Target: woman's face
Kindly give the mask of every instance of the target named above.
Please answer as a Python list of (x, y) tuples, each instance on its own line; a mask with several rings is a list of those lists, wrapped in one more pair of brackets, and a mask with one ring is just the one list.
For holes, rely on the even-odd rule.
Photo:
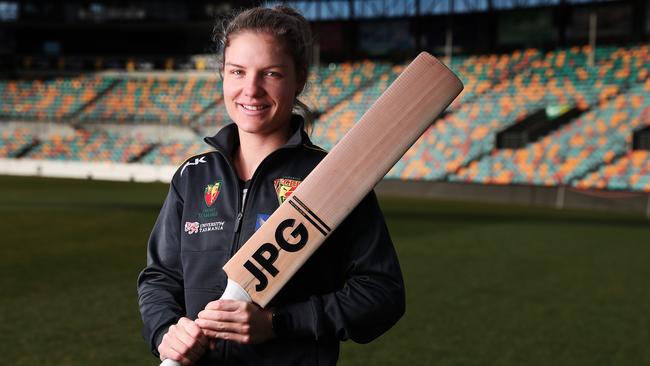
[(223, 79), (224, 102), (228, 113), (239, 129), (249, 133), (267, 135), (278, 132), (284, 132), (289, 124), (295, 96), (302, 89), (302, 85), (298, 82), (293, 60), (285, 51), (284, 46), (271, 35), (259, 32), (245, 31), (232, 37), (229, 46), (225, 49)]

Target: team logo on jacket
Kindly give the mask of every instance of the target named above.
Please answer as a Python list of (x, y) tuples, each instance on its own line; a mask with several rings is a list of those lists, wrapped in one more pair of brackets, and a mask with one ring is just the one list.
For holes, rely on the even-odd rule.
[(204, 198), (205, 202), (208, 207), (211, 207), (216, 200), (220, 192), (220, 190), (222, 182), (220, 181), (217, 182), (213, 184), (209, 184), (205, 187), (204, 194)]
[(288, 199), (301, 182), (302, 181), (298, 180), (287, 178), (279, 178), (274, 181), (274, 185), (278, 198), (279, 204), (281, 204), (287, 199)]

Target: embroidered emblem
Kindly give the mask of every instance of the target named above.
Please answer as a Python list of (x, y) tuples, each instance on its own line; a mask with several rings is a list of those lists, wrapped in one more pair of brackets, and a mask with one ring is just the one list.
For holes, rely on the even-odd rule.
[(279, 204), (282, 204), (293, 192), (298, 186), (301, 182), (300, 180), (296, 180), (287, 178), (279, 178), (274, 181), (274, 185), (278, 198)]
[(186, 222), (184, 231), (190, 235), (197, 233), (199, 230), (199, 222)]
[(213, 184), (209, 184), (205, 187), (204, 194), (204, 198), (205, 202), (208, 207), (211, 207), (216, 200), (220, 192), (221, 185), (221, 181), (219, 181)]

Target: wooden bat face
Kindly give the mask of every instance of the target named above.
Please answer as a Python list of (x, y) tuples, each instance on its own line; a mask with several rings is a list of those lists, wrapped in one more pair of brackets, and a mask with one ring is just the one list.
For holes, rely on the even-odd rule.
[(286, 283), (291, 277), (321, 244), (332, 230), (308, 209), (299, 198), (294, 194), (274, 212), (264, 224), (246, 243), (224, 267), (229, 278), (237, 282), (250, 294), (253, 301), (262, 306), (266, 305), (281, 288), (277, 283)]

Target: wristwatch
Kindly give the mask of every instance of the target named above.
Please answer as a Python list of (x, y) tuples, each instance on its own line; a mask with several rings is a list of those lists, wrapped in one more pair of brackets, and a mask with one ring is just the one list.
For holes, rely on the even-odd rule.
[(274, 332), (277, 337), (283, 336), (288, 334), (289, 328), (289, 314), (283, 311), (278, 309), (274, 309), (272, 315), (272, 327)]

